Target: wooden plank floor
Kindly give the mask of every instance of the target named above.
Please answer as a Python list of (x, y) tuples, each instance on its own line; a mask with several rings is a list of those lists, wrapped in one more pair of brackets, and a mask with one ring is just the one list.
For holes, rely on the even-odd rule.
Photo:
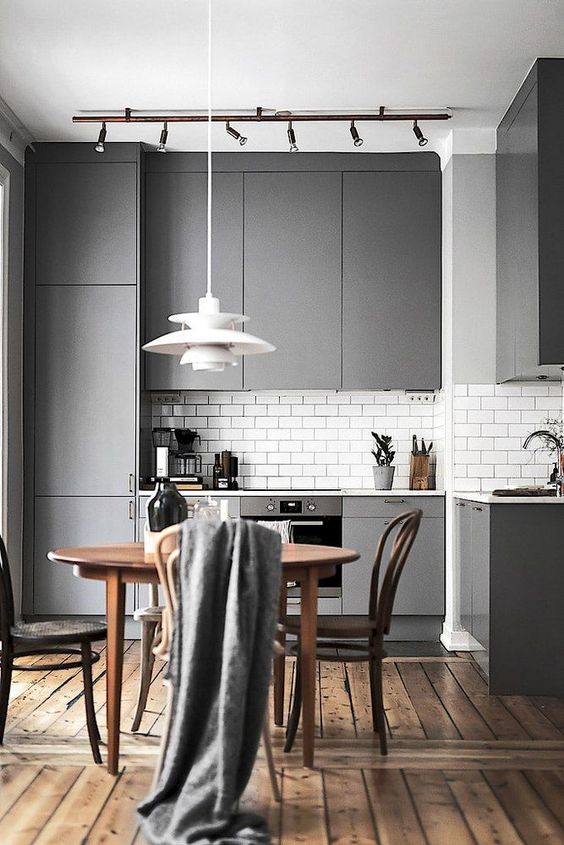
[[(299, 738), (291, 755), (283, 755), (283, 728), (272, 728), (283, 799), (281, 805), (273, 803), (262, 751), (242, 804), (267, 815), (276, 845), (336, 845), (372, 843), (384, 845), (564, 845), (564, 700), (545, 698), (491, 697), (473, 659), (461, 654), (442, 658), (394, 658), (384, 665), (385, 710), (391, 734), (389, 757), (381, 758), (372, 728), (368, 678), (364, 665), (323, 664), (319, 669), (316, 770), (304, 770), (300, 763)], [(160, 665), (156, 666), (147, 710), (138, 736), (129, 732), (137, 693), (139, 645), (127, 643), (123, 679), (122, 770), (116, 779), (92, 763), (86, 733), (81, 678), (75, 670), (49, 672), (42, 668), (48, 659), (28, 659), (34, 671), (15, 672), (5, 745), (0, 751), (0, 844), (9, 845), (143, 844), (134, 806), (148, 791), (162, 727), (165, 698)], [(96, 706), (102, 733), (105, 719), (105, 654), (94, 669)]]

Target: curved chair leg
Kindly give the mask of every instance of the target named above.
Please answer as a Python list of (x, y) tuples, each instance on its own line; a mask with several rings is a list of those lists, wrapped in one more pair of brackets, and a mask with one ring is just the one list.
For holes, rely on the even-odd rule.
[(262, 737), (263, 745), (267, 762), (273, 797), (276, 802), (281, 802), (281, 796), (276, 772), (274, 762), (272, 748), (268, 715), (266, 715), (263, 727)]
[(3, 649), (0, 655), (0, 746), (3, 742), (7, 715), (12, 674), (12, 656), (9, 651)]
[(98, 764), (102, 763), (102, 759), (100, 753), (98, 744), (99, 736), (94, 706), (92, 674), (92, 656), (90, 643), (81, 643), (83, 675), (85, 705), (88, 733), (94, 761)]
[(135, 733), (139, 728), (146, 705), (151, 681), (154, 662), (153, 646), (158, 623), (153, 621), (144, 620), (142, 623), (141, 642), (141, 670), (137, 706), (131, 729)]
[(286, 737), (286, 741), (284, 747), (284, 752), (287, 753), (291, 751), (296, 735), (300, 717), (302, 701), (301, 666), (301, 662), (298, 656), (296, 662), (296, 672), (292, 706), (287, 726)]
[(387, 731), (384, 708), (382, 685), (382, 680), (381, 661), (371, 661), (370, 666), (370, 675), (372, 699), (373, 717), (375, 724), (375, 730), (379, 733), (380, 751), (382, 755), (387, 755)]

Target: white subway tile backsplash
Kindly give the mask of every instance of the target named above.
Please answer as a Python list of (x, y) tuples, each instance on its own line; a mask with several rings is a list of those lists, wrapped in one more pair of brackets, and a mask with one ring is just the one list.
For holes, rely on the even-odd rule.
[(412, 434), (433, 443), (438, 476), (443, 477), (442, 462), (444, 451), (445, 420), (443, 395), (438, 393), (435, 402), (423, 404), (411, 402), (406, 394), (400, 391), (348, 392), (331, 392), (313, 391), (277, 393), (273, 392), (184, 391), (179, 393), (174, 405), (152, 404), (152, 426), (188, 427), (197, 429), (202, 439), (201, 449), (204, 471), (210, 478), (215, 453), (228, 448), (239, 456), (241, 476), (245, 487), (252, 489), (368, 487), (372, 486), (372, 430), (392, 435), (396, 454), (395, 487), (407, 486)]

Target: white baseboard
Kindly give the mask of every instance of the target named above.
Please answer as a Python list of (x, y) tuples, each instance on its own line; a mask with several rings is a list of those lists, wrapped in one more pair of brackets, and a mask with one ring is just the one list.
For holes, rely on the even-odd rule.
[(440, 638), (441, 643), (448, 651), (471, 651), (476, 650), (477, 643), (470, 633), (464, 629), (454, 630), (444, 624)]

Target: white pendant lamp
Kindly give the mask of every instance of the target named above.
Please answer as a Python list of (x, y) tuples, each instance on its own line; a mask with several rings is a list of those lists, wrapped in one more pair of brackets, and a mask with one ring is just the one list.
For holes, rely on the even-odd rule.
[(207, 276), (206, 295), (199, 299), (197, 312), (169, 315), (170, 322), (182, 325), (180, 329), (168, 333), (142, 346), (145, 351), (180, 356), (180, 364), (190, 364), (195, 371), (223, 371), (225, 367), (238, 365), (237, 356), (266, 353), (276, 350), (273, 345), (257, 337), (235, 329), (235, 325), (244, 322), (248, 319), (245, 315), (221, 312), (219, 299), (213, 296), (211, 283), (212, 273), (211, 253), (212, 223), (212, 154), (211, 149), (212, 107), (212, 21), (211, 6), (212, 0), (208, 0), (208, 107), (207, 140)]

